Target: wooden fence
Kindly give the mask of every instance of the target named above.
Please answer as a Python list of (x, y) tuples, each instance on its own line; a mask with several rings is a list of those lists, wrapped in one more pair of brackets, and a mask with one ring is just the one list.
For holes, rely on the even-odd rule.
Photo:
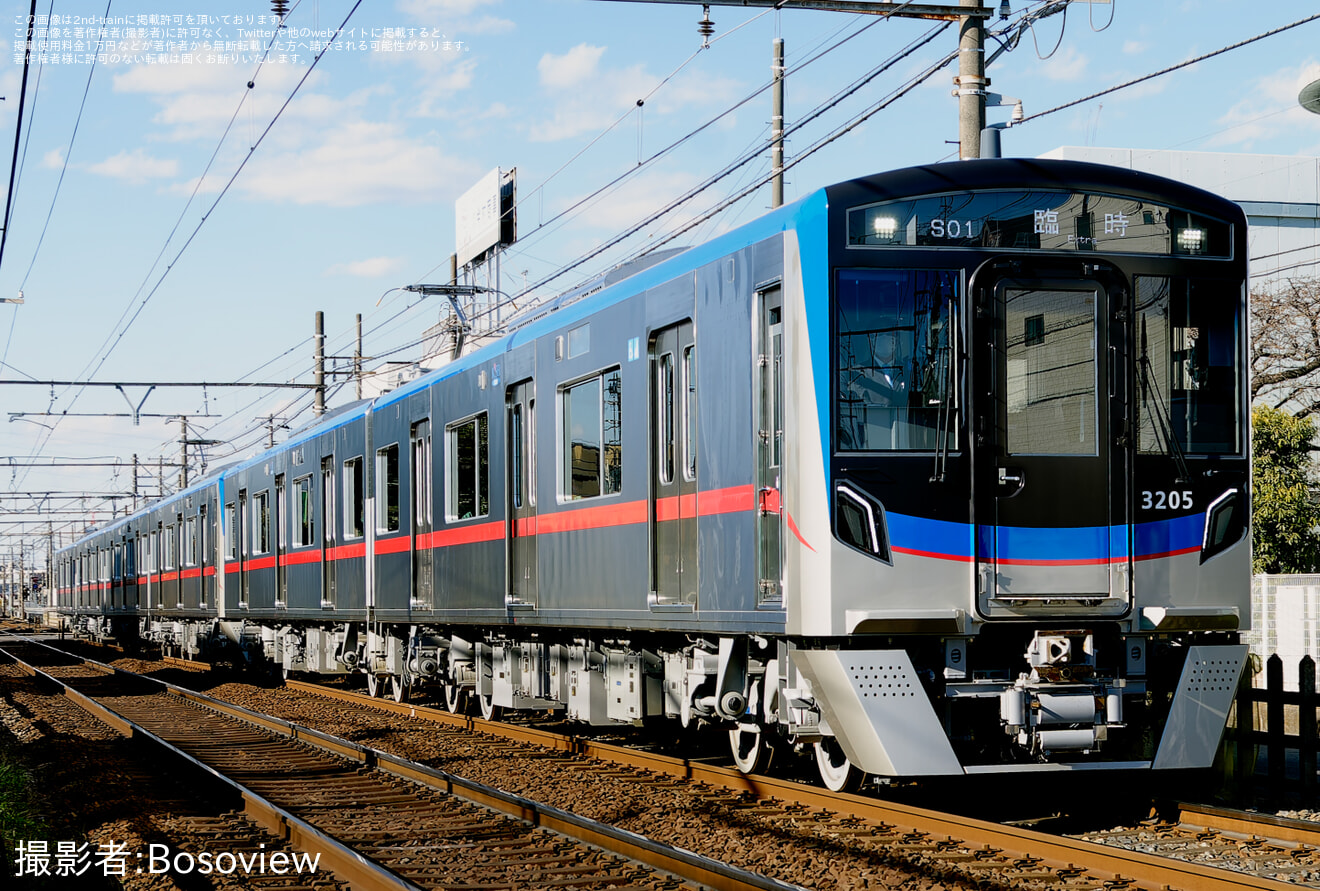
[[(1317, 803), (1317, 718), (1316, 671), (1314, 659), (1309, 655), (1301, 658), (1298, 665), (1298, 690), (1284, 689), (1282, 659), (1276, 654), (1265, 660), (1265, 687), (1254, 687), (1250, 670), (1244, 673), (1237, 695), (1234, 716), (1226, 735), (1230, 743), (1226, 768), (1232, 771), (1232, 792), (1244, 804), (1263, 797), (1272, 802), (1299, 801), (1307, 806)], [(1268, 768), (1263, 776), (1257, 776), (1257, 764), (1263, 752)], [(1291, 752), (1297, 752), (1296, 760), (1290, 757)]]

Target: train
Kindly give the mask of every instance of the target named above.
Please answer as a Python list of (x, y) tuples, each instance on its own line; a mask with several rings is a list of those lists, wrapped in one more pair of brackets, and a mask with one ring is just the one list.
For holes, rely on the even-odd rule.
[(1245, 660), (1250, 604), (1246, 221), (1236, 204), (1182, 183), (1130, 170), (1059, 160), (997, 159), (915, 166), (825, 186), (705, 243), (646, 256), (524, 313), (497, 339), (381, 396), (332, 410), (285, 441), (86, 534), (55, 557), (58, 610), (83, 633), (151, 642), (181, 657), (240, 662), (287, 674), (362, 675), (369, 693), (403, 699), (426, 687), (449, 708), (533, 712), (599, 727), (664, 725), (726, 733), (733, 763), (750, 774), (794, 754), (831, 789), (854, 789), (867, 781), (1037, 772), (1194, 770), (1212, 764)]

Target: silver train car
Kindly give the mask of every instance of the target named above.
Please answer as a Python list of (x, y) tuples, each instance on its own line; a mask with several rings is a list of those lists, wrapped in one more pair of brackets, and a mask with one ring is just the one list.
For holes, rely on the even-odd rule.
[(363, 674), (372, 693), (404, 698), (421, 685), (440, 687), (450, 708), (545, 711), (597, 726), (667, 719), (726, 730), (737, 766), (759, 772), (778, 750), (814, 757), (824, 784), (839, 790), (873, 777), (932, 777), (1017, 771), (1164, 770), (1210, 766), (1246, 655), (1238, 635), (1250, 624), (1246, 220), (1237, 205), (1179, 183), (1130, 171), (1062, 161), (986, 160), (904, 169), (829, 186), (706, 243), (627, 268), (541, 308), (502, 339), (375, 400), (346, 406), (273, 448), (89, 534), (57, 556), (59, 607), (89, 633), (144, 638), (185, 656), (267, 665), (288, 672)]

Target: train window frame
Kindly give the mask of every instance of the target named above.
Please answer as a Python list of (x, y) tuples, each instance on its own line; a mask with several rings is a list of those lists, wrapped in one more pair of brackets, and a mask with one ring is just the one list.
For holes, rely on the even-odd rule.
[(396, 441), (376, 450), (376, 531), (380, 533), (392, 534), (401, 531), (401, 497), (399, 460), (400, 446)]
[(253, 531), (252, 542), (254, 554), (265, 554), (270, 552), (272, 548), (271, 534), (270, 499), (269, 490), (264, 489), (252, 494), (252, 521)]
[(695, 482), (697, 477), (697, 380), (695, 343), (688, 343), (683, 348), (680, 366), (682, 370), (681, 383), (683, 457), (682, 463), (684, 480), (688, 482)]
[(184, 527), (182, 559), (182, 565), (186, 567), (192, 567), (197, 565), (197, 517), (189, 515), (184, 520)]
[[(558, 447), (560, 454), (558, 461), (558, 500), (561, 504), (617, 496), (623, 491), (623, 371), (621, 366), (611, 366), (558, 385), (556, 396), (558, 407)], [(594, 384), (598, 396), (593, 399), (595, 428), (598, 437), (597, 456), (595, 463), (595, 491), (583, 491), (581, 495), (574, 489), (573, 470), (573, 391), (580, 391), (585, 395)], [(606, 441), (606, 397), (611, 379), (616, 383), (615, 399), (618, 415), (614, 440)], [(611, 446), (615, 446), (615, 462), (607, 462), (600, 457)], [(583, 474), (583, 483), (588, 482)]]
[(481, 411), (447, 424), (445, 428), (446, 463), (446, 522), (462, 522), (490, 516), (490, 471), (489, 412)]
[(307, 547), (316, 543), (315, 530), (315, 508), (312, 500), (313, 474), (307, 474), (294, 480), (290, 490), (290, 518), (293, 529), (293, 547)]
[[(1135, 427), (1137, 454), (1188, 456), (1217, 455), (1241, 456), (1249, 451), (1248, 415), (1242, 408), (1245, 364), (1240, 303), (1243, 299), (1241, 284), (1206, 275), (1172, 275), (1155, 272), (1133, 275), (1136, 361)], [(1216, 408), (1224, 422), (1217, 431), (1206, 419), (1212, 419)], [(1202, 427), (1194, 439), (1192, 426)], [(1218, 438), (1206, 436), (1206, 432), (1220, 434)]]
[(171, 523), (163, 527), (164, 544), (162, 548), (163, 554), (162, 569), (167, 570), (173, 570), (178, 568), (178, 530), (175, 524)]
[(344, 459), (342, 466), (342, 484), (344, 489), (343, 508), (343, 536), (346, 541), (362, 539), (365, 535), (366, 529), (365, 506), (365, 480), (363, 472), (365, 463), (363, 454)]
[(198, 527), (197, 532), (198, 536), (197, 540), (198, 548), (198, 565), (204, 566), (208, 563), (206, 557), (209, 543), (208, 526), (207, 520), (208, 516), (207, 505), (204, 503), (198, 506)]
[[(830, 318), (832, 452), (855, 454), (879, 453), (912, 456), (957, 453), (963, 448), (959, 419), (963, 411), (961, 347), (963, 342), (962, 311), (967, 292), (964, 270), (958, 267), (906, 266), (848, 266), (835, 269), (831, 285)], [(883, 282), (885, 276), (906, 276), (905, 286), (910, 292), (911, 304), (908, 322), (893, 328), (892, 335), (889, 365), (875, 365), (878, 346), (871, 348), (872, 366), (844, 365), (841, 294), (846, 277), (860, 284), (869, 276)], [(890, 428), (891, 442), (883, 449), (878, 441), (872, 445), (865, 402), (862, 406), (862, 425), (855, 426), (856, 413), (844, 413), (845, 372), (891, 367), (901, 373), (885, 372), (886, 387), (905, 401), (875, 406), (894, 413)], [(933, 284), (951, 289), (943, 301), (943, 320), (938, 327), (928, 320), (923, 345), (917, 329), (915, 296), (921, 275), (939, 277)], [(914, 382), (922, 379), (915, 365), (919, 346), (939, 354), (927, 362), (933, 365), (940, 401), (931, 400), (922, 390), (906, 386), (909, 378)], [(902, 444), (915, 433), (925, 431), (933, 442), (916, 446)], [(933, 413), (933, 424), (923, 426), (918, 412)], [(903, 330), (910, 329), (911, 344), (902, 339)], [(904, 306), (896, 303), (895, 318), (903, 312)], [(861, 443), (844, 445), (858, 436)], [(851, 419), (856, 429), (845, 428)], [(855, 331), (846, 336), (860, 336)]]
[(236, 562), (239, 558), (239, 538), (240, 532), (237, 528), (237, 502), (226, 502), (225, 507), (226, 520), (225, 525), (225, 538), (227, 559)]
[(668, 485), (674, 481), (678, 430), (676, 403), (678, 388), (676, 384), (677, 373), (674, 352), (668, 351), (659, 356), (656, 368), (657, 374), (657, 411), (659, 415), (656, 425), (657, 443), (657, 459), (660, 483)]

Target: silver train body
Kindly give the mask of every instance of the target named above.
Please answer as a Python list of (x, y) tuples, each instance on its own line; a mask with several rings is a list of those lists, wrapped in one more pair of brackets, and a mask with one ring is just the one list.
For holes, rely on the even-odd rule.
[(59, 607), (91, 633), (146, 638), (184, 655), (262, 663), (301, 673), (366, 673), (370, 687), (403, 696), (419, 685), (439, 685), (454, 707), (470, 695), (484, 710), (543, 709), (598, 726), (670, 718), (727, 728), (736, 763), (750, 772), (786, 746), (813, 753), (827, 785), (854, 786), (863, 776), (918, 777), (1021, 771), (1196, 768), (1211, 764), (1246, 653), (1237, 636), (1250, 623), (1245, 221), (1237, 206), (1184, 185), (1133, 172), (1067, 162), (1000, 160), (914, 168), (829, 186), (711, 242), (616, 272), (541, 309), (507, 336), (378, 399), (341, 408), (277, 446), (89, 534), (57, 556)]

